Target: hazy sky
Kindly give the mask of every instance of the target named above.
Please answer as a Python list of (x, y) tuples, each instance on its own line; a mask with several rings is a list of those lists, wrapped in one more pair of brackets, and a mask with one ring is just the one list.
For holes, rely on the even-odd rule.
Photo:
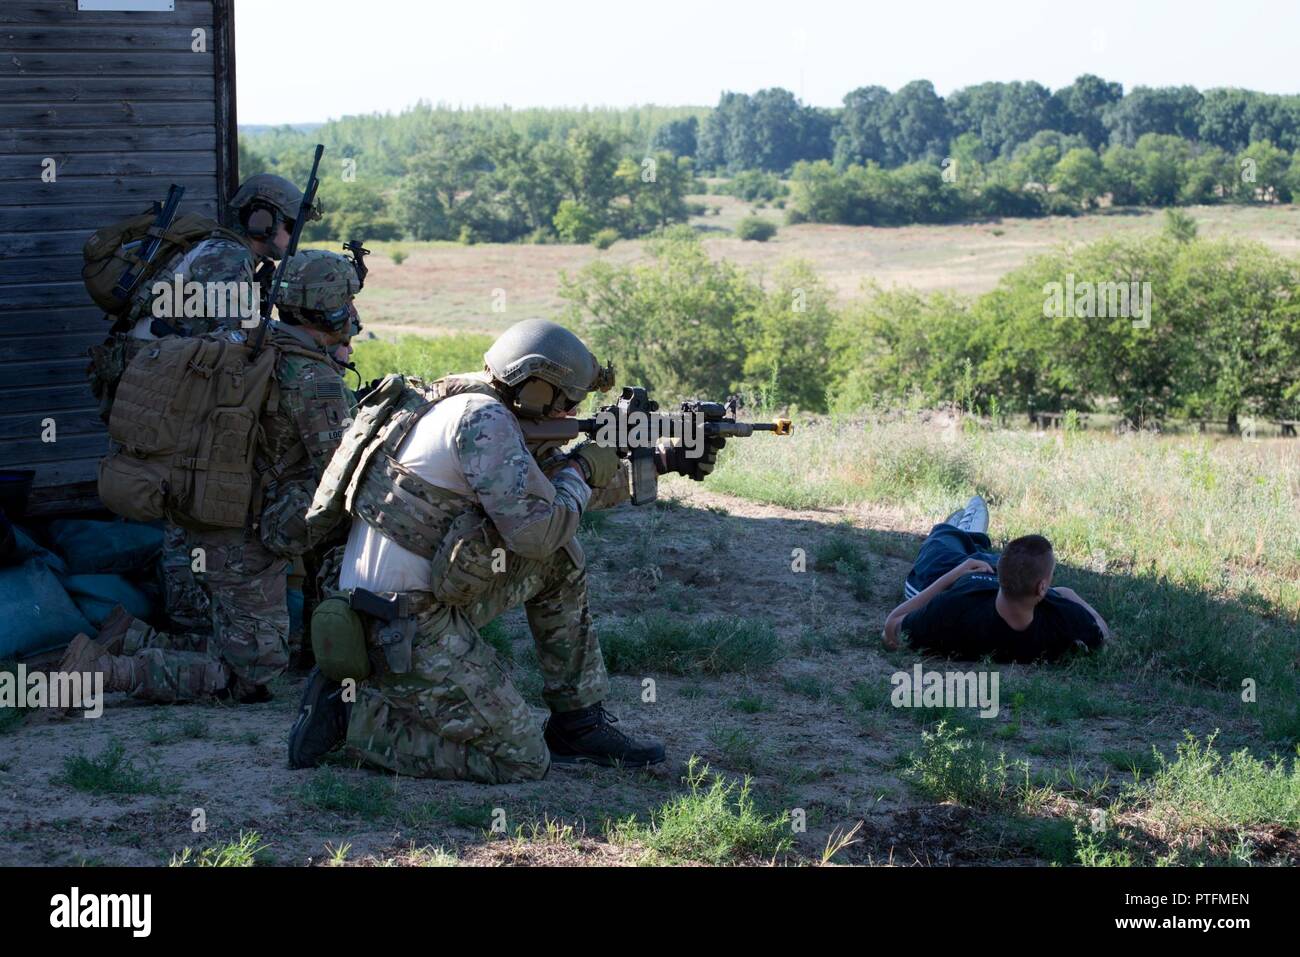
[(1084, 72), (1134, 85), (1237, 86), (1269, 92), (1300, 92), (1296, 46), (1300, 38), (1300, 0), (1041, 0), (837, 2), (818, 0), (723, 2), (664, 0), (533, 0), (237, 0), (238, 119), (244, 124), (316, 121), (351, 113), (397, 111), (421, 99), (458, 105), (560, 106), (637, 104), (714, 105), (723, 90), (747, 92), (782, 85), (813, 105), (836, 106), (852, 88), (875, 83), (893, 89), (915, 78), (930, 79), (940, 93), (985, 80), (1037, 80), (1054, 89)]

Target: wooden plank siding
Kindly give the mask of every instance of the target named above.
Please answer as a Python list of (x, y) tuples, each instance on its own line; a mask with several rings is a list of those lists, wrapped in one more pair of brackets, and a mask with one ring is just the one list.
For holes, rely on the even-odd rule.
[[(75, 0), (4, 0), (0, 5), (0, 364), (0, 467), (37, 469), (32, 511), (44, 512), (95, 507), (94, 477), (107, 440), (85, 378), (86, 350), (105, 336), (108, 325), (86, 295), (80, 279), (81, 248), (90, 234), (108, 222), (141, 212), (176, 182), (187, 188), (182, 210), (223, 218), (225, 202), (237, 186), (233, 0), (178, 0), (169, 12), (79, 12)], [(207, 52), (191, 51), (194, 28), (207, 30)], [(51, 418), (57, 426), (57, 442), (41, 441), (43, 422)], [(55, 162), (56, 182), (42, 182), (41, 172), (47, 157)]]

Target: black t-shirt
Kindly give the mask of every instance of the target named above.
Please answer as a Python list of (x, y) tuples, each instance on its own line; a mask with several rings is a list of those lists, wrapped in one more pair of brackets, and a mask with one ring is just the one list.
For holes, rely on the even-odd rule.
[(1061, 596), (1052, 589), (1035, 608), (1032, 623), (1023, 631), (1015, 631), (997, 613), (995, 601), (999, 586), (996, 575), (976, 573), (963, 576), (923, 608), (906, 615), (900, 627), (913, 648), (961, 660), (977, 660), (987, 655), (998, 661), (1031, 662), (1041, 660), (1054, 660), (1074, 650), (1080, 644), (1090, 650), (1101, 647), (1103, 635), (1093, 616), (1082, 606)]

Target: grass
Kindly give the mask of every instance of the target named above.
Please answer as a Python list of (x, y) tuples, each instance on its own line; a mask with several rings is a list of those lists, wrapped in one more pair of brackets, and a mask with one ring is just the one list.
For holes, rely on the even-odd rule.
[(613, 673), (638, 674), (657, 672), (678, 675), (715, 675), (769, 669), (781, 656), (780, 645), (770, 625), (756, 620), (715, 618), (692, 621), (678, 621), (663, 615), (650, 615), (610, 624), (601, 630), (601, 643), (607, 668)]
[(472, 372), (483, 368), (483, 354), (493, 341), (491, 336), (473, 333), (459, 333), (436, 337), (403, 336), (395, 341), (379, 340), (358, 340), (354, 354), (354, 361), (363, 382), (397, 372), (430, 380), (455, 372)]
[(994, 756), (985, 744), (971, 740), (963, 728), (954, 728), (942, 721), (931, 731), (922, 730), (920, 750), (910, 755), (902, 775), (923, 795), (936, 801), (953, 801), (972, 808), (987, 809), (1009, 807), (1018, 795), (1017, 785), (1011, 781), (1011, 772), (1020, 768), (1006, 761), (1005, 753)]
[(871, 568), (867, 553), (864, 546), (842, 531), (832, 536), (821, 544), (814, 553), (814, 567), (819, 570), (833, 572), (847, 578), (852, 595), (860, 601), (869, 601), (871, 597)]
[[(1105, 652), (1081, 663), (1061, 689), (1053, 676), (1027, 690), (1027, 708), (1059, 722), (1125, 713), (1129, 705), (1085, 689), (1099, 679), (1164, 684), (1162, 698), (1222, 709), (1257, 722), (1264, 742), (1288, 746), (1300, 740), (1300, 688), (1296, 667), (1300, 612), (1300, 441), (1279, 439), (1251, 441), (1203, 436), (1113, 435), (1092, 430), (1044, 435), (1010, 429), (972, 429), (936, 426), (918, 413), (824, 417), (802, 419), (788, 440), (730, 445), (709, 481), (711, 490), (798, 509), (887, 505), (918, 530), (926, 529), (977, 490), (990, 502), (994, 545), (1025, 533), (1043, 533), (1053, 542), (1058, 560), (1056, 583), (1074, 587), (1102, 613), (1118, 637)], [(832, 537), (816, 557), (824, 567), (851, 560), (849, 546)], [(919, 534), (903, 551), (909, 558), (921, 544)], [(1245, 682), (1254, 690), (1254, 701), (1240, 700)]]
[(1300, 762), (1293, 756), (1288, 767), (1287, 759), (1260, 760), (1243, 749), (1226, 757), (1214, 746), (1214, 735), (1202, 741), (1189, 734), (1177, 747), (1174, 761), (1158, 755), (1158, 766), (1146, 781), (1134, 785), (1131, 797), (1149, 810), (1151, 814), (1184, 830), (1201, 828), (1238, 830), (1258, 826), (1272, 825), (1293, 830), (1300, 829)]
[(267, 847), (263, 844), (260, 835), (255, 831), (241, 832), (236, 840), (194, 851), (187, 845), (179, 855), (172, 856), (169, 866), (174, 867), (251, 867), (263, 861)]
[(162, 795), (168, 790), (161, 779), (149, 769), (138, 766), (134, 759), (127, 757), (125, 746), (119, 741), (113, 741), (99, 756), (89, 757), (82, 753), (65, 759), (62, 773), (53, 779), (52, 783), (69, 787), (75, 790), (95, 794), (145, 795)]
[(688, 762), (685, 780), (687, 792), (670, 800), (654, 811), (648, 824), (631, 819), (616, 823), (610, 837), (617, 842), (637, 844), (645, 849), (645, 863), (674, 864), (700, 862), (717, 865), (748, 863), (772, 859), (789, 850), (792, 845), (788, 822), (781, 816), (766, 816), (756, 809), (747, 778), (738, 784), (710, 771), (695, 755)]
[(716, 727), (709, 733), (709, 739), (721, 754), (724, 762), (728, 767), (748, 774), (756, 774), (763, 770), (764, 764), (759, 748), (759, 738), (740, 727)]
[(505, 663), (510, 663), (514, 660), (513, 637), (507, 632), (504, 622), (498, 618), (490, 622), (480, 630), (480, 637), (491, 645), (498, 657)]
[(318, 770), (302, 785), (298, 798), (309, 808), (372, 820), (390, 816), (394, 811), (395, 789), (391, 782), (368, 775), (360, 777), (347, 777), (333, 768)]

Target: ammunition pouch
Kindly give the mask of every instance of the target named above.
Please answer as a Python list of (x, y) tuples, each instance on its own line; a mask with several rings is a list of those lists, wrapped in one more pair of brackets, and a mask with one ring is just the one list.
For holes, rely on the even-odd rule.
[(328, 597), (318, 604), (313, 613), (311, 623), (311, 642), (316, 662), (322, 674), (334, 681), (354, 680), (361, 681), (369, 677), (371, 670), (367, 652), (364, 627), (361, 619), (345, 597)]
[(501, 545), (492, 524), (476, 511), (462, 513), (453, 520), (430, 561), (431, 569), (432, 594), (437, 601), (450, 606), (462, 607), (473, 604), (491, 587), (495, 573), (493, 566), (494, 550)]

